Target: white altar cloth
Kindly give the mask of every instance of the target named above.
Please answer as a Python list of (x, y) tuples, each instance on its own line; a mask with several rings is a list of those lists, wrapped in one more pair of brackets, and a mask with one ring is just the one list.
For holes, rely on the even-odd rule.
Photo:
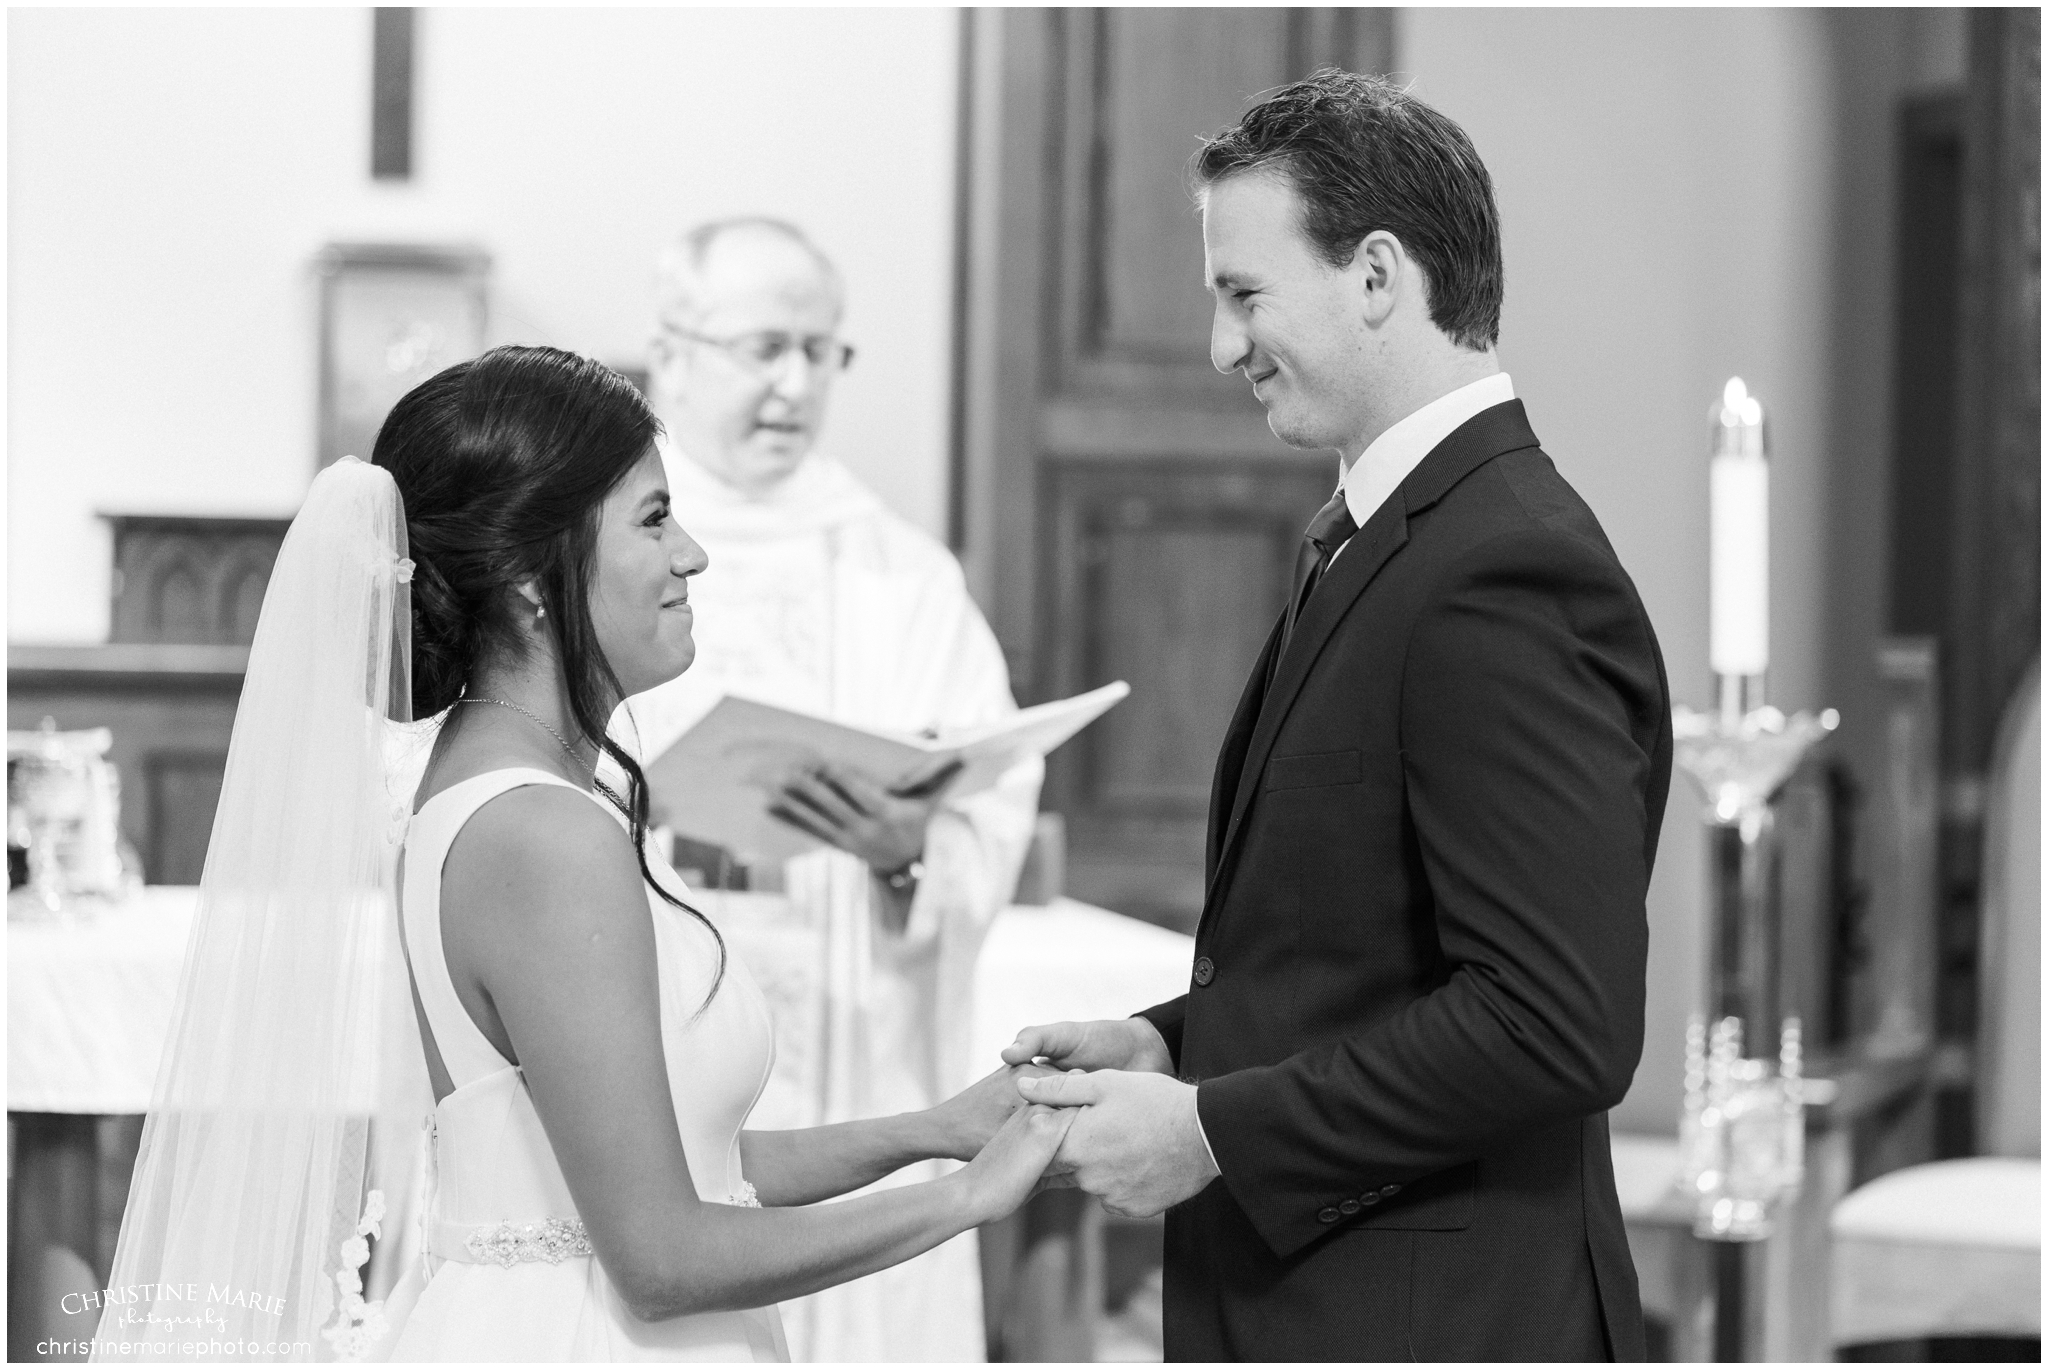
[(993, 923), (977, 967), (975, 1023), (969, 1060), (985, 1071), (1000, 1065), (999, 1054), (1024, 1026), (1060, 1021), (1126, 1017), (1187, 991), (1194, 957), (1192, 937), (1064, 897), (1042, 907), (1010, 906)]
[(7, 929), (8, 992), (7, 1107), (10, 1112), (134, 1114), (147, 1112), (172, 1012), (198, 894), (197, 887), (151, 886), (124, 904), (104, 908), (78, 922), (9, 922)]
[[(8, 1108), (13, 1111), (127, 1115), (147, 1111), (172, 1012), (198, 892), (194, 887), (148, 887), (133, 901), (78, 923), (9, 923), (8, 928)], [(1069, 1019), (1126, 1016), (1185, 990), (1192, 958), (1192, 938), (1082, 903), (1064, 898), (1044, 907), (1011, 906), (994, 920), (977, 967), (977, 1008), (970, 1059), (992, 1070), (1001, 1051), (1025, 1025)], [(777, 916), (786, 905), (779, 895), (701, 892), (695, 898), (735, 943), (773, 1000), (776, 983), (803, 977), (810, 965), (804, 933)]]

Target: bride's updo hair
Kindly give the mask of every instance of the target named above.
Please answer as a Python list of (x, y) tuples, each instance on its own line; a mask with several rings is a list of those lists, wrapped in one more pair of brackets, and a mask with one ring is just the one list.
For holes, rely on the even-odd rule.
[[(545, 347), (501, 347), (441, 371), (402, 397), (379, 430), (372, 462), (389, 470), (404, 501), (410, 555), (416, 565), (412, 584), (414, 717), (427, 718), (452, 706), (478, 668), (494, 655), (521, 649), (516, 617), (532, 610), (512, 589), (531, 579), (548, 613), (544, 621), (561, 652), (574, 700), (578, 674), (616, 690), (617, 682), (596, 643), (586, 606), (601, 502), (649, 451), (660, 426), (643, 398), (626, 377), (588, 358)], [(603, 734), (602, 716), (575, 720), (594, 738)]]
[(642, 849), (648, 816), (645, 777), (634, 758), (608, 735), (607, 718), (622, 695), (622, 686), (601, 648), (588, 609), (602, 502), (651, 449), (661, 426), (641, 394), (625, 376), (593, 360), (554, 348), (505, 346), (445, 369), (403, 396), (385, 419), (375, 443), (373, 463), (389, 471), (403, 500), (409, 555), (415, 564), (411, 585), (413, 717), (425, 719), (455, 705), (481, 665), (525, 651), (518, 623), (532, 609), (513, 588), (531, 580), (546, 611), (543, 625), (560, 662), (575, 728), (612, 758), (629, 780), (623, 797), (601, 782), (597, 786), (629, 819), (644, 878), (667, 902), (696, 914), (653, 879)]

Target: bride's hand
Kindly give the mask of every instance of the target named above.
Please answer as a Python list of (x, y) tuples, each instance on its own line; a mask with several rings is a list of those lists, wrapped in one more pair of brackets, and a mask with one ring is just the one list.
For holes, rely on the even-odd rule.
[(1033, 1104), (1015, 1110), (960, 1176), (968, 1185), (978, 1225), (1007, 1217), (1035, 1193), (1079, 1110)]
[(1020, 1077), (1056, 1073), (1044, 1067), (1028, 1065), (1000, 1068), (929, 1111), (928, 1116), (936, 1129), (934, 1154), (960, 1160), (970, 1160), (980, 1153), (1013, 1113), (1026, 1105), (1014, 1082)]

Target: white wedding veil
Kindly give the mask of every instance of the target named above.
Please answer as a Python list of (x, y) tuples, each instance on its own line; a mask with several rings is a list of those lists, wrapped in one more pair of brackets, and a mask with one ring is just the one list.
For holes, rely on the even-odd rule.
[(382, 1317), (361, 1301), (360, 1271), (384, 1205), (371, 1191), (370, 1157), (398, 1136), (410, 1141), (432, 1103), (395, 921), (395, 868), (412, 798), (386, 761), (392, 734), (410, 721), (410, 572), (401, 499), (389, 472), (349, 457), (320, 472), (284, 540), (265, 594), (234, 728), (183, 975), (112, 1268), (94, 1360), (301, 1360), (343, 1358), (368, 1350)]

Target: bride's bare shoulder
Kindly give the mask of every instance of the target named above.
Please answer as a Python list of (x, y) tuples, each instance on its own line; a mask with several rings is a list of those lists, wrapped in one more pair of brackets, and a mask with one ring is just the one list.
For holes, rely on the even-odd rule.
[(479, 806), (452, 842), (442, 872), (442, 905), (460, 923), (466, 911), (501, 929), (534, 920), (545, 923), (552, 935), (595, 930), (623, 919), (646, 923), (646, 903), (630, 838), (620, 823), (589, 795), (561, 785), (529, 784), (510, 789)]

